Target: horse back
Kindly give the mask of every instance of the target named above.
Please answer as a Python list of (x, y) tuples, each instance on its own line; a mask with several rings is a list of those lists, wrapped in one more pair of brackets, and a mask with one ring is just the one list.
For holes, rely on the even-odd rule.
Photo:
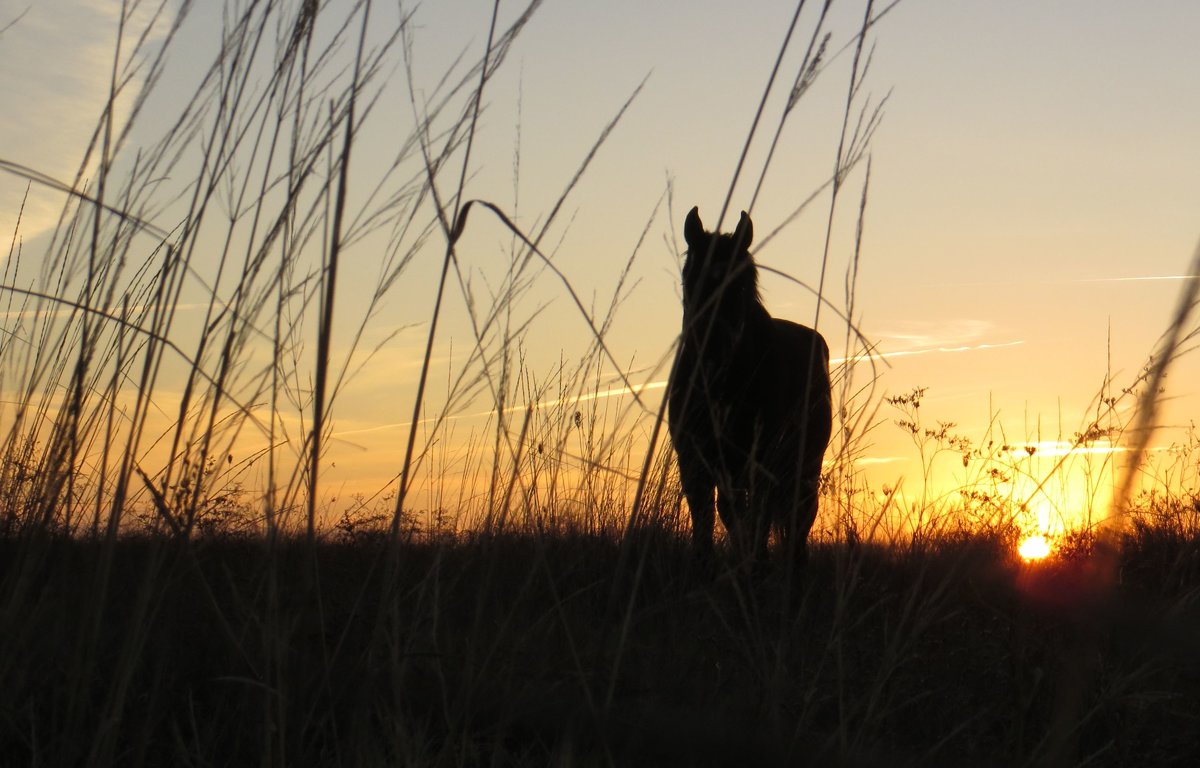
[(829, 353), (827, 343), (818, 332), (810, 328), (787, 320), (772, 318), (769, 342), (763, 347), (761, 364), (757, 367), (748, 393), (762, 425), (774, 428), (785, 435), (799, 437), (798, 432), (805, 436), (804, 442), (823, 453), (831, 429), (832, 411), (829, 372)]

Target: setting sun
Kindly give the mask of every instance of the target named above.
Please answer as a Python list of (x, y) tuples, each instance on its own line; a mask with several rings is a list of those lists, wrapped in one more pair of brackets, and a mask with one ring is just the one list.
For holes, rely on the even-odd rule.
[(1036, 560), (1044, 558), (1050, 554), (1051, 548), (1050, 541), (1043, 535), (1038, 534), (1027, 537), (1023, 540), (1019, 546), (1018, 551), (1021, 557), (1026, 560)]

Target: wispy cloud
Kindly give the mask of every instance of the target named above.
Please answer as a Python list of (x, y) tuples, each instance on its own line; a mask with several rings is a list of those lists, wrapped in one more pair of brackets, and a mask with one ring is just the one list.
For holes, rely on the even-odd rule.
[(975, 351), (981, 351), (1014, 347), (1025, 344), (1024, 339), (1005, 342), (972, 344), (974, 345), (944, 346), (901, 350), (886, 352), (880, 352), (869, 355), (860, 355), (849, 358), (831, 358), (831, 364), (839, 364), (850, 361), (862, 361), (874, 358), (881, 358), (886, 359), (933, 354), (954, 354)]
[[(501, 413), (507, 414), (523, 412), (530, 408), (538, 410), (566, 404), (573, 405), (596, 400), (636, 394), (665, 388), (667, 382), (663, 380), (627, 387), (618, 387), (584, 394), (577, 397), (563, 398), (511, 406), (503, 409), (495, 409), (438, 417), (431, 417), (417, 421), (418, 425), (432, 423), (439, 420), (446, 421), (491, 417)], [(409, 427), (413, 422), (399, 422), (334, 432), (333, 437), (341, 437)]]
[[(67, 183), (72, 181), (82, 162), (86, 146), (107, 99), (121, 5), (107, 0), (44, 0), (30, 4), (27, 11), (16, 18), (22, 7), (0, 9), (0, 26), (16, 21), (5, 30), (0, 50), (0, 93), (4, 94), (8, 117), (0, 122), (0, 157)], [(26, 241), (54, 226), (64, 201), (62, 195), (34, 185), (30, 189), (21, 220), (20, 235)], [(15, 229), (28, 183), (24, 178), (0, 172), (0, 240), (5, 246), (0, 252), (2, 258)], [(150, 8), (143, 8), (131, 22), (132, 34), (139, 34), (149, 19)], [(117, 122), (125, 118), (118, 111)]]
[(1057, 440), (1039, 441), (1014, 445), (1009, 448), (1009, 454), (1018, 457), (1025, 455), (1031, 456), (1058, 457), (1070, 455), (1078, 455), (1110, 454), (1126, 452), (1126, 448), (1115, 445), (1107, 441), (1099, 441), (1084, 445), (1078, 445), (1072, 442)]
[(1126, 282), (1170, 282), (1197, 279), (1197, 275), (1152, 275), (1150, 276), (1138, 276), (1095, 278), (1083, 278), (1066, 281), (1072, 283), (1103, 283)]
[(951, 318), (937, 321), (908, 320), (895, 323), (885, 329), (872, 331), (867, 335), (879, 339), (879, 348), (895, 351), (911, 349), (929, 349), (941, 347), (951, 347), (955, 348), (981, 341), (995, 332), (995, 325), (992, 321), (976, 318)]
[(887, 359), (938, 354), (953, 354), (1009, 348), (1024, 344), (1025, 340), (987, 341), (998, 335), (994, 322), (976, 318), (955, 318), (947, 320), (929, 321), (912, 320), (900, 322), (886, 329), (871, 332), (867, 335), (878, 340), (873, 354), (830, 360), (836, 364), (873, 358)]
[(1194, 279), (1200, 276), (1176, 274), (1166, 275), (1139, 275), (1104, 277), (1074, 278), (1046, 278), (992, 279), (977, 281), (933, 282), (926, 286), (947, 289), (1012, 287), (1051, 286), (1108, 283), (1149, 282), (1176, 282)]
[[(531, 407), (538, 410), (563, 405), (575, 405), (596, 400), (626, 396), (664, 389), (668, 383), (665, 379), (643, 383), (632, 387), (620, 386), (583, 394), (579, 396), (542, 401), (530, 404), (522, 404), (504, 408), (502, 412), (506, 414), (519, 413)], [(1024, 344), (1023, 340), (955, 346), (943, 346), (878, 353), (849, 358), (855, 360), (865, 360), (870, 357), (887, 358), (934, 354), (951, 354), (1007, 348)], [(413, 423), (405, 421), (337, 431), (333, 436), (339, 438), (388, 430), (409, 428)], [(439, 420), (450, 421), (491, 417), (501, 412), (495, 409), (428, 418), (417, 421), (418, 425), (432, 423)], [(848, 358), (831, 358), (831, 364), (836, 365), (847, 362)]]
[(911, 460), (901, 457), (890, 456), (886, 457), (860, 457), (853, 460), (855, 464), (861, 466), (869, 466), (887, 464), (907, 461)]

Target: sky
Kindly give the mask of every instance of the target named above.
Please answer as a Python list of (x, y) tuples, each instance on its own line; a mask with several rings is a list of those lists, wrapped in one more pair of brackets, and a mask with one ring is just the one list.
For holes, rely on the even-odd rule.
[[(964, 3), (951, 0), (902, 0), (872, 27), (870, 67), (854, 107), (885, 103), (869, 149), (870, 172), (853, 303), (854, 322), (878, 353), (873, 391), (877, 425), (866, 438), (862, 465), (880, 487), (921, 474), (917, 450), (893, 421), (903, 414), (878, 399), (925, 387), (920, 413), (927, 423), (950, 422), (967, 438), (1053, 447), (1083, 428), (1107, 379), (1116, 392), (1134, 380), (1166, 328), (1200, 234), (1200, 93), (1198, 89), (1200, 6), (1190, 0)], [(521, 227), (537, 228), (621, 106), (642, 86), (566, 200), (546, 239), (555, 265), (587, 308), (601, 317), (620, 285), (621, 301), (604, 340), (630, 382), (645, 384), (648, 408), (660, 392), (680, 324), (679, 285), (683, 216), (693, 204), (714, 228), (795, 6), (773, 0), (735, 11), (726, 3), (548, 1), (539, 7), (488, 88), (471, 159), (467, 196), (495, 202)], [(10, 0), (0, 7), (0, 89), (11, 108), (0, 122), (0, 158), (68, 182), (75, 176), (107, 94), (118, 17), (114, 3), (97, 0)], [(384, 345), (338, 394), (328, 471), (332, 487), (369, 493), (394, 477), (402, 456), (442, 253), (435, 239), (419, 252), (367, 325), (360, 348)], [(789, 116), (752, 212), (759, 243), (832, 176), (863, 2), (835, 1), (824, 27), (830, 34), (823, 70)], [(412, 13), (410, 60), (418, 99), (427, 97), (460, 54), (473, 61), (487, 39), (490, 2), (450, 1), (373, 7), (370, 40), (381, 44), (403, 9)], [(794, 279), (763, 274), (764, 301), (772, 313), (809, 324), (818, 316), (812, 291), (820, 282), (830, 204), (824, 193), (755, 254), (757, 261)], [(591, 339), (587, 325), (557, 276), (542, 268), (513, 310), (513, 319), (534, 319), (519, 346), (530, 381), (549, 381), (565, 362), (585, 357)], [(220, 39), (220, 2), (198, 4), (171, 45), (152, 108), (139, 113), (131, 143), (146, 142), (167, 129)], [(399, 47), (385, 57), (378, 99), (354, 148), (351, 199), (364, 201), (414, 123)], [(724, 218), (727, 229), (749, 202), (820, 7), (807, 4)], [(511, 235), (487, 214), (475, 212), (457, 253), (474, 301), (482, 301), (508, 270)], [(832, 221), (824, 295), (843, 314), (866, 162), (850, 172)], [(344, 349), (383, 264), (388, 232), (379, 232), (347, 252), (334, 349)], [(431, 410), (441, 406), (452, 373), (473, 345), (464, 289), (453, 278), (435, 345)], [(1181, 440), (1198, 403), (1194, 359), (1186, 356), (1170, 374), (1158, 446)], [(23, 254), (34, 254), (51, 232), (63, 198), (34, 186), (19, 226)], [(0, 238), (11, 239), (27, 182), (19, 175), (0, 173)], [(862, 351), (846, 347), (846, 324), (827, 306), (817, 323), (838, 359)], [(453, 404), (458, 440), (495, 405), (479, 396)], [(599, 389), (622, 385), (607, 362)], [(168, 230), (177, 224), (165, 204), (156, 223)], [(323, 14), (340, 18), (349, 4), (333, 0)], [(502, 2), (501, 20), (513, 19), (519, 6)], [(870, 369), (860, 364), (854, 384), (867, 385)]]

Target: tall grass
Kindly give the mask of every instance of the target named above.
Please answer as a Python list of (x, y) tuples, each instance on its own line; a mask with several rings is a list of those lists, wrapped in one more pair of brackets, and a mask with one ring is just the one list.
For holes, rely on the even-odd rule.
[[(724, 201), (751, 182), (757, 200), (787, 119), (834, 56), (853, 52), (831, 178), (786, 220), (829, 203), (813, 323), (839, 317), (843, 364), (834, 374), (837, 411), (811, 565), (803, 580), (704, 573), (691, 559), (682, 500), (658, 405), (672, 352), (637, 371), (607, 341), (651, 233), (680, 221), (669, 185), (633, 242), (607, 306), (589, 305), (551, 258), (566, 204), (641, 90), (632, 90), (538, 223), (472, 194), (472, 152), (492, 85), (541, 3), (491, 10), (486, 40), (427, 83), (414, 59), (421, 9), (389, 12), (366, 0), (348, 6), (267, 0), (226, 7), (220, 44), (185, 99), (157, 91), (194, 5), (126, 6), (113, 55), (109, 93), (75, 179), (53, 180), (7, 157), (3, 169), (66, 195), (60, 221), (32, 258), (17, 232), (5, 264), (0, 551), (0, 752), (23, 764), (764, 764), (964, 761), (1136, 764), (1195, 757), (1196, 668), (1185, 648), (1196, 637), (1197, 527), (1194, 443), (1171, 454), (1162, 485), (1137, 498), (1124, 484), (1116, 496), (1130, 526), (1114, 537), (1062, 530), (1058, 559), (1040, 569), (1018, 561), (1013, 545), (1031, 527), (1029, 503), (1077, 459), (1069, 452), (1047, 464), (1001, 433), (970, 440), (919, 412), (922, 391), (884, 396), (874, 345), (858, 329), (855, 297), (870, 192), (870, 145), (885, 104), (866, 95), (874, 24), (895, 6), (866, 4), (860, 30), (834, 52), (826, 5), (817, 9), (762, 169), (751, 179), (746, 165), (806, 7), (799, 2)], [(357, 375), (386, 356), (395, 333), (375, 333), (387, 301), (421, 292), (432, 298), (411, 413), (391, 483), (334, 504), (324, 478), (340, 400)], [(1164, 365), (1182, 351), (1196, 297), (1188, 293), (1155, 361), (1124, 395), (1101, 391), (1093, 420), (1068, 440), (1077, 447), (1129, 433), (1143, 454)], [(551, 371), (527, 360), (525, 342), (541, 311), (527, 300), (534, 282), (552, 280), (587, 332)], [(925, 473), (918, 498), (868, 484), (857, 462), (892, 414), (911, 437)], [(481, 226), (503, 231), (510, 245), (500, 283), (481, 293), (462, 268), (463, 233)], [(452, 304), (466, 315), (472, 337), (435, 395), (440, 322)], [(399, 84), (409, 122), (389, 125), (394, 157), (364, 157), (363, 146)], [(835, 221), (849, 204), (856, 228), (840, 299), (829, 296)], [(344, 279), (369, 245), (378, 279), (371, 292), (346, 296)], [(946, 456), (971, 473), (948, 495), (932, 479)], [(436, 285), (416, 284), (414, 263), (438, 253)], [(1140, 396), (1139, 421), (1129, 427), (1117, 401)], [(1087, 645), (1084, 663), (1064, 655)]]

